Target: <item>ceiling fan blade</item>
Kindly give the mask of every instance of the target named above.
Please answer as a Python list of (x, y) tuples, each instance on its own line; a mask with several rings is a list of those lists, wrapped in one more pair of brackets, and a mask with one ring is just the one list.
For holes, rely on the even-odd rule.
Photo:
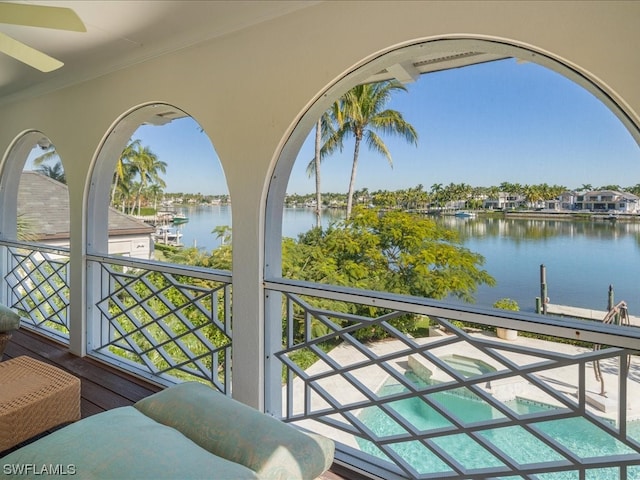
[(86, 32), (86, 28), (83, 22), (73, 10), (69, 8), (27, 4), (23, 4), (0, 2), (0, 23), (39, 27), (80, 32)]
[(26, 64), (43, 72), (49, 72), (58, 69), (64, 65), (62, 62), (26, 45), (0, 32), (0, 52), (4, 53)]

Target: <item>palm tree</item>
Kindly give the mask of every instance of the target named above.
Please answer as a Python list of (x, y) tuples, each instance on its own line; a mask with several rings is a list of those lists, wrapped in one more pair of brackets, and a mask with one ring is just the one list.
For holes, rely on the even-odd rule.
[(18, 214), (16, 225), (17, 229), (17, 239), (23, 241), (30, 242), (34, 242), (38, 240), (38, 234), (34, 232), (35, 228), (33, 224), (32, 220), (27, 217), (23, 214)]
[(54, 145), (50, 143), (48, 146), (42, 147), (43, 153), (34, 159), (33, 162), (34, 167), (38, 167), (42, 165), (47, 161), (55, 158), (59, 158)]
[(145, 193), (153, 199), (153, 208), (154, 212), (157, 212), (157, 208), (158, 198), (162, 196), (163, 192), (163, 187), (158, 183), (154, 183), (147, 187)]
[(148, 183), (152, 183), (157, 184), (164, 188), (166, 184), (159, 175), (159, 172), (166, 173), (166, 163), (158, 159), (157, 155), (150, 150), (149, 147), (143, 146), (139, 144), (134, 150), (132, 157), (130, 159), (131, 164), (140, 178), (140, 182), (136, 197), (138, 212), (140, 216), (141, 202), (141, 196)]
[(442, 197), (443, 187), (444, 186), (440, 183), (434, 183), (430, 188), (430, 192), (434, 201), (435, 201), (436, 205), (436, 209), (440, 209)]
[[(60, 182), (66, 184), (66, 178), (63, 166), (56, 151), (54, 144), (49, 144), (49, 146), (42, 148), (43, 153), (33, 160), (33, 165), (36, 171), (42, 174)], [(58, 160), (53, 166), (46, 164), (49, 160), (56, 159)]]
[(526, 203), (530, 207), (538, 207), (540, 201), (544, 199), (543, 189), (541, 185), (527, 185), (524, 189), (524, 194)]
[(322, 202), (320, 166), (323, 159), (328, 155), (332, 153), (338, 148), (342, 149), (342, 138), (335, 133), (334, 122), (338, 125), (342, 123), (341, 118), (341, 113), (339, 107), (339, 102), (334, 102), (331, 108), (324, 113), (317, 121), (315, 131), (315, 146), (314, 157), (308, 165), (306, 170), (309, 177), (315, 175), (316, 205), (316, 227), (321, 228), (321, 208)]
[(52, 166), (44, 164), (40, 165), (36, 170), (38, 172), (57, 181), (61, 183), (66, 184), (66, 178), (62, 163), (59, 161)]
[(131, 140), (122, 152), (117, 162), (114, 174), (111, 195), (111, 205), (114, 205), (116, 193), (121, 184), (128, 183), (123, 181), (129, 176), (130, 170), (129, 172), (127, 166), (134, 155), (136, 150), (141, 146), (141, 139)]
[(321, 229), (321, 204), (322, 200), (321, 195), (321, 175), (320, 166), (322, 158), (321, 155), (322, 122), (322, 118), (321, 117), (316, 124), (315, 141), (315, 152), (313, 162), (313, 169), (315, 177), (316, 201), (315, 211), (316, 213), (316, 227)]
[(621, 191), (622, 189), (623, 188), (619, 185), (615, 184), (612, 184), (608, 185), (603, 185), (597, 188), (597, 190), (602, 190)]
[(116, 164), (116, 169), (113, 175), (113, 184), (111, 187), (111, 204), (113, 207), (116, 197), (116, 193), (121, 186), (129, 183), (129, 179), (131, 172), (128, 165), (134, 155), (136, 148), (138, 148), (142, 142), (139, 138), (135, 140), (130, 140), (128, 145), (124, 149), (120, 155)]
[(352, 134), (355, 141), (351, 174), (347, 196), (347, 204), (346, 219), (350, 217), (353, 203), (353, 199), (361, 142), (364, 140), (369, 148), (384, 155), (392, 167), (393, 162), (389, 150), (377, 132), (404, 137), (410, 143), (417, 144), (417, 134), (413, 126), (406, 122), (400, 112), (389, 109), (384, 109), (392, 94), (397, 90), (407, 91), (399, 81), (389, 81), (359, 85), (347, 92), (339, 101), (339, 111), (343, 117), (337, 119), (337, 138), (341, 140)]

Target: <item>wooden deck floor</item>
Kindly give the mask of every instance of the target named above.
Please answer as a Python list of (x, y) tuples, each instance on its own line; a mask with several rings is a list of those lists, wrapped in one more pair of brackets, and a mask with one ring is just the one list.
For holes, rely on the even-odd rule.
[[(52, 340), (22, 328), (14, 334), (5, 351), (3, 360), (25, 355), (56, 366), (71, 373), (81, 379), (81, 414), (83, 418), (114, 408), (131, 405), (141, 399), (164, 388), (138, 378), (90, 358), (84, 358), (78, 357), (68, 352), (65, 347)], [(323, 480), (331, 480), (358, 479), (363, 477), (351, 473), (336, 464), (332, 469), (319, 478)], [(0, 452), (0, 457), (10, 452)]]

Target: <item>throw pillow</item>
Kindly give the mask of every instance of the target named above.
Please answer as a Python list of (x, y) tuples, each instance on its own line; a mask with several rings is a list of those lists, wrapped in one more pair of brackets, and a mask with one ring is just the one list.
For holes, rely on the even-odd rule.
[(20, 316), (10, 308), (4, 305), (0, 304), (0, 332), (5, 332), (19, 329), (20, 323)]

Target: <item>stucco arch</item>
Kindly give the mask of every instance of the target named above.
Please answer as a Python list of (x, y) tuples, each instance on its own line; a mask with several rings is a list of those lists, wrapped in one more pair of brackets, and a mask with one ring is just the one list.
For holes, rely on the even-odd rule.
[[(87, 333), (87, 345), (82, 347), (90, 351), (98, 342), (95, 337), (99, 335), (98, 318), (100, 314), (95, 306), (103, 299), (104, 273), (96, 262), (96, 257), (102, 258), (108, 255), (112, 257), (119, 256), (117, 252), (113, 252), (113, 245), (110, 240), (114, 235), (109, 226), (111, 194), (115, 169), (120, 156), (131, 140), (135, 140), (137, 129), (143, 125), (162, 126), (174, 120), (193, 117), (178, 107), (164, 102), (148, 102), (134, 107), (120, 115), (111, 125), (100, 144), (89, 168), (85, 207), (86, 237), (85, 250), (87, 255), (83, 265), (85, 279), (84, 286), (85, 319), (84, 327)], [(158, 263), (147, 257), (143, 261)], [(145, 238), (149, 241), (148, 233), (141, 233)], [(153, 143), (148, 147), (153, 151)], [(207, 133), (200, 127), (203, 134)], [(159, 155), (158, 160), (164, 161)]]

